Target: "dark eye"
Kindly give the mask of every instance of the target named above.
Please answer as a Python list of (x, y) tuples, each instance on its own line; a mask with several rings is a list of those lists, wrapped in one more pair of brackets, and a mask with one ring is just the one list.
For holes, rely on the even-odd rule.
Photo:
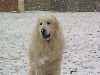
[(42, 25), (42, 23), (39, 24)]
[(49, 25), (52, 23), (48, 22), (46, 23)]

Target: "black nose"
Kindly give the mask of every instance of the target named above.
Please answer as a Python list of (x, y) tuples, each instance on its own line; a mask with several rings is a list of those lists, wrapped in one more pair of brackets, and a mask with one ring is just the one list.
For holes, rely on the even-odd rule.
[(50, 36), (50, 34), (46, 34), (46, 29), (44, 28), (41, 29), (42, 38), (49, 38)]
[(44, 28), (42, 30), (41, 28), (41, 32), (44, 36), (46, 32), (46, 30)]

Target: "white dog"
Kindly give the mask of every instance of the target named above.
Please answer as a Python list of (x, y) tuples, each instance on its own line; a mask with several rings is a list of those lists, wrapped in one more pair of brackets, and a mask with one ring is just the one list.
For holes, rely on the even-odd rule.
[(51, 15), (43, 15), (39, 17), (37, 23), (33, 32), (33, 34), (30, 45), (29, 54), (30, 69), (28, 75), (60, 75), (61, 65), (62, 56), (62, 52), (64, 48), (64, 36), (62, 30), (60, 26), (60, 24), (56, 18), (55, 16)]

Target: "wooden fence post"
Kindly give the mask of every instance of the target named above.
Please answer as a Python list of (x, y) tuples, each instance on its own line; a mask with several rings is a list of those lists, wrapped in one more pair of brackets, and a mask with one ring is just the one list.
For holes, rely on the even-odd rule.
[(18, 12), (24, 12), (24, 8), (25, 10), (24, 5), (24, 0), (18, 0)]

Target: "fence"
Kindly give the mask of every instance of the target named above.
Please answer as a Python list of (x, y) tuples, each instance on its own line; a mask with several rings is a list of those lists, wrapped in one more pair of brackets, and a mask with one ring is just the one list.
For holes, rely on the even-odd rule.
[(62, 11), (67, 12), (65, 11), (78, 12), (91, 12), (89, 11), (93, 12), (96, 11), (100, 12), (100, 0), (0, 0), (0, 11), (20, 11), (18, 12), (23, 11), (29, 11), (36, 10), (51, 11)]
[(0, 0), (0, 11), (17, 11), (18, 9), (18, 0)]
[(80, 11), (84, 12), (95, 11), (100, 11), (100, 0), (25, 0), (25, 10), (42, 10), (57, 11), (73, 11), (71, 12), (75, 11), (77, 12)]

